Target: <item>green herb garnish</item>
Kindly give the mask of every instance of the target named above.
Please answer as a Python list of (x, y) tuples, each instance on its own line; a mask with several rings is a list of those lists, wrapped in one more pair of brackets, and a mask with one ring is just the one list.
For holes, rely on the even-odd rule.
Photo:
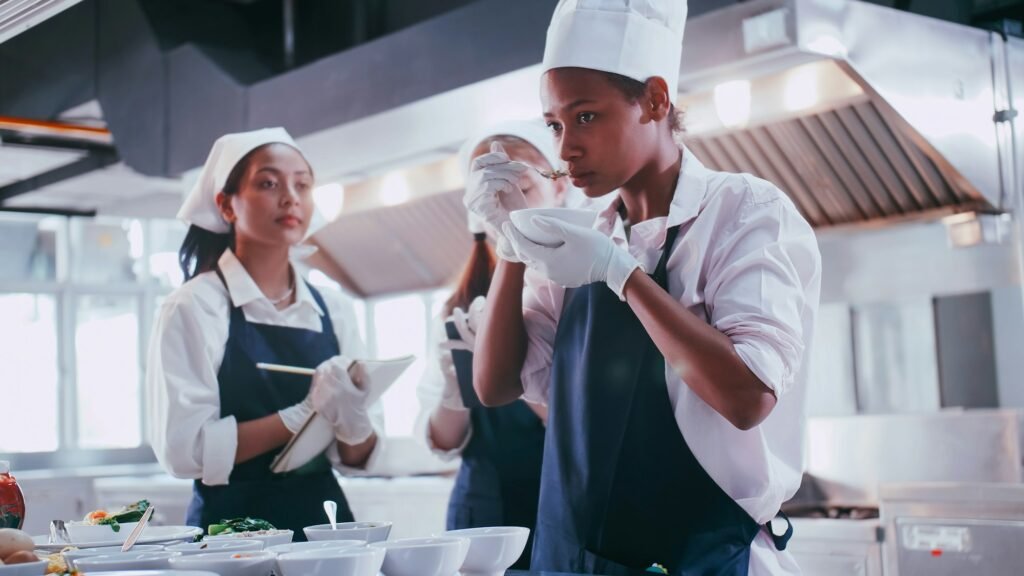
[(235, 533), (276, 529), (272, 524), (264, 520), (246, 517), (227, 520), (223, 520), (219, 523), (209, 525), (208, 530), (208, 534), (212, 536), (223, 534), (230, 534)]
[(120, 523), (138, 522), (142, 517), (150, 505), (149, 500), (141, 500), (137, 502), (127, 506), (116, 512), (98, 521), (97, 525), (109, 525), (115, 533), (120, 532)]

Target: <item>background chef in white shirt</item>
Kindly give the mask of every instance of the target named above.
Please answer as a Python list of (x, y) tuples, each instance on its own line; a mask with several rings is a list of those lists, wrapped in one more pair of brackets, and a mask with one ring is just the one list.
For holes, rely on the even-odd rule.
[[(820, 256), (812, 229), (781, 190), (760, 178), (708, 170), (677, 140), (682, 122), (674, 106), (686, 11), (684, 1), (636, 0), (560, 0), (548, 31), (541, 84), (542, 109), (573, 183), (591, 198), (614, 196), (591, 229), (536, 216), (532, 222), (557, 242), (537, 244), (510, 224), (505, 197), (516, 192), (508, 173), (524, 168), (498, 153), (481, 165), (466, 199), (467, 208), (504, 233), (516, 253), (498, 264), (477, 338), (474, 365), (475, 387), (484, 403), (497, 406), (521, 397), (550, 405), (532, 570), (632, 575), (656, 562), (673, 574), (796, 574), (800, 571), (784, 548), (786, 539), (766, 526), (799, 486), (802, 469), (806, 364), (820, 292)], [(546, 281), (523, 280), (527, 266), (544, 274)]]
[[(312, 197), (314, 173), (294, 141), (283, 128), (272, 128), (222, 136), (214, 145), (198, 180), (178, 215), (191, 225), (181, 248), (180, 259), (187, 282), (167, 297), (153, 330), (147, 371), (149, 436), (158, 459), (173, 476), (196, 479), (187, 523), (204, 528), (223, 519), (249, 516), (266, 520), (282, 529), (293, 529), (295, 540), (304, 540), (302, 527), (322, 523), (322, 501), (330, 499), (339, 503), (339, 520), (353, 520), (331, 466), (364, 467), (381, 449), (383, 414), (378, 402), (369, 405), (365, 391), (354, 385), (346, 372), (351, 359), (365, 356), (351, 302), (339, 293), (317, 291), (296, 273), (288, 255), (305, 237), (315, 213)], [(325, 453), (290, 473), (275, 474), (269, 469), (272, 460), (314, 409), (332, 423), (337, 441)], [(257, 370), (258, 361), (317, 369), (313, 377)]]

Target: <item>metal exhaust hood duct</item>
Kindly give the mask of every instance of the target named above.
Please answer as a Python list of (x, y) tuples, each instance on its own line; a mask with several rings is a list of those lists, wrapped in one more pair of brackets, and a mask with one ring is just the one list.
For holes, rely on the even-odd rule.
[(1014, 201), (1012, 110), (1007, 87), (1012, 73), (1020, 83), (1024, 74), (1006, 65), (1007, 49), (1003, 38), (993, 33), (861, 2), (842, 0), (755, 0), (692, 18), (687, 24), (680, 81), (681, 103), (687, 110), (687, 145), (707, 165), (720, 170), (751, 173), (774, 182), (787, 192), (814, 227), (939, 216), (964, 211), (999, 212), (1011, 209)]

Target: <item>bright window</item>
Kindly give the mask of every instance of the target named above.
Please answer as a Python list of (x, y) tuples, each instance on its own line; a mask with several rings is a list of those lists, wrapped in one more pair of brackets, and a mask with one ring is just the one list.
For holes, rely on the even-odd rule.
[(78, 297), (75, 349), (77, 373), (77, 401), (78, 443), (81, 448), (125, 448), (138, 446), (141, 442), (140, 400), (139, 337), (138, 299), (133, 297), (98, 295)]
[(416, 395), (416, 387), (425, 369), (425, 365), (427, 319), (424, 298), (419, 294), (414, 294), (378, 300), (373, 303), (373, 324), (370, 328), (374, 333), (376, 355), (380, 358), (390, 358), (411, 354), (416, 356), (416, 360), (384, 395), (382, 401), (384, 405), (387, 434), (394, 436), (408, 436), (412, 434), (419, 407)]
[(52, 295), (34, 294), (0, 294), (0, 363), (0, 452), (41, 452), (57, 450), (59, 437), (58, 404), (57, 307), (56, 300)]

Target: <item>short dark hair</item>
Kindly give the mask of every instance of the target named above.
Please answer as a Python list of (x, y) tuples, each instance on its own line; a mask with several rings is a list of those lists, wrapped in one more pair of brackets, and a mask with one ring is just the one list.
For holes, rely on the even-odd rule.
[[(616, 88), (632, 103), (634, 103), (644, 96), (646, 92), (647, 86), (646, 82), (642, 82), (629, 77), (614, 73), (608, 72), (602, 72), (612, 85)], [(672, 104), (670, 109), (669, 116), (670, 128), (673, 134), (677, 137), (681, 137), (685, 132), (685, 113), (679, 110)]]

